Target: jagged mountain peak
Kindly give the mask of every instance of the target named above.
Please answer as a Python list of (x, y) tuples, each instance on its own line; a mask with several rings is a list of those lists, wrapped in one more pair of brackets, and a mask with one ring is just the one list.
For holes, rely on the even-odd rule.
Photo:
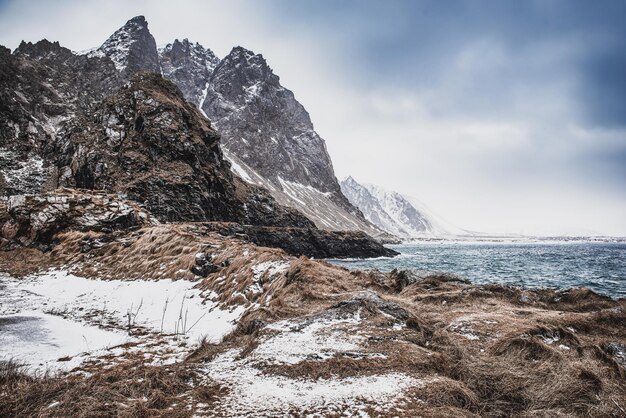
[(280, 89), (279, 77), (273, 71), (262, 54), (256, 54), (252, 51), (240, 46), (233, 48), (229, 54), (221, 61), (216, 70), (217, 75), (226, 71), (231, 72), (235, 71), (239, 74), (241, 83), (244, 87), (262, 83), (268, 83)]
[(148, 23), (144, 16), (139, 15), (129, 20), (120, 28), (116, 31), (97, 49), (96, 54), (102, 54), (108, 56), (114, 63), (117, 70), (126, 74), (131, 75), (140, 71), (160, 72), (159, 59), (155, 40), (148, 28)]
[(132, 18), (127, 21), (126, 25), (131, 24), (145, 25), (147, 28), (147, 22), (144, 15), (139, 15)]
[(38, 59), (48, 57), (52, 54), (65, 57), (70, 57), (72, 54), (71, 50), (60, 45), (59, 41), (54, 41), (52, 42), (46, 39), (43, 39), (34, 43), (30, 42), (22, 41), (12, 54), (18, 56), (27, 56), (34, 59)]
[(217, 66), (220, 60), (211, 49), (205, 47), (198, 42), (191, 42), (187, 37), (182, 40), (176, 39), (172, 42), (159, 49), (160, 57), (163, 65), (170, 64), (172, 67), (177, 68), (189, 63), (199, 64), (201, 67), (205, 67), (210, 72)]
[(186, 38), (181, 41), (176, 39), (159, 50), (159, 55), (162, 73), (167, 78), (174, 81), (182, 91), (186, 99), (190, 101), (201, 109), (206, 95), (207, 86), (210, 77), (213, 71), (220, 61), (214, 53), (197, 42), (193, 43)]
[(235, 57), (243, 59), (249, 59), (256, 56), (263, 58), (262, 54), (256, 54), (252, 51), (244, 47), (238, 45), (232, 48), (230, 53), (227, 55), (230, 57)]

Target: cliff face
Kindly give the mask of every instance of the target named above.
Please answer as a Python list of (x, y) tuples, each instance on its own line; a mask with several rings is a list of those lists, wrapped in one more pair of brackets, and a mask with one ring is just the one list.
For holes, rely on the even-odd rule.
[(279, 184), (280, 179), (311, 186), (322, 192), (337, 193), (339, 189), (324, 142), (315, 132), (308, 114), (302, 105), (296, 101), (292, 92), (280, 85), (279, 77), (275, 75), (263, 56), (237, 46), (219, 64), (212, 73), (207, 96), (202, 108), (224, 136), (224, 144), (226, 148), (262, 176)]
[(24, 42), (12, 53), (6, 48), (0, 46), (0, 195), (40, 192), (49, 178), (48, 163), (41, 155), (44, 146), (55, 139), (61, 127), (81, 110), (88, 110), (99, 100), (121, 85), (122, 81), (112, 62), (107, 58), (76, 55), (56, 42), (43, 40), (33, 44)]
[(212, 122), (221, 135), (226, 158), (230, 161), (235, 172), (245, 181), (268, 189), (274, 198), (282, 204), (295, 208), (303, 212), (321, 228), (333, 230), (362, 230), (372, 235), (380, 235), (381, 231), (365, 219), (360, 211), (348, 201), (342, 193), (334, 173), (333, 166), (324, 141), (315, 131), (308, 112), (296, 99), (293, 93), (281, 85), (279, 78), (270, 67), (263, 56), (241, 47), (235, 47), (223, 60), (218, 60), (212, 52), (197, 44), (177, 40), (160, 51), (163, 75), (177, 84), (187, 99), (196, 105)]
[[(246, 226), (302, 228), (291, 246), (296, 252), (313, 254), (317, 246), (308, 244), (321, 239), (341, 240), (345, 238), (308, 230), (317, 226), (290, 203), (293, 199), (276, 200), (275, 195), (283, 197), (291, 193), (278, 192), (277, 182), (283, 181), (281, 176), (257, 182), (242, 181), (222, 152), (220, 136), (202, 110), (218, 60), (211, 51), (185, 40), (165, 47), (159, 52), (144, 18), (140, 16), (130, 20), (96, 50), (77, 54), (55, 42), (22, 43), (13, 53), (2, 46), (0, 51), (0, 196), (41, 193), (64, 187), (119, 193), (123, 197), (139, 203), (154, 217), (163, 222), (208, 221), (235, 222)], [(360, 246), (377, 254), (385, 254), (385, 249), (367, 238), (352, 237), (344, 245), (332, 244), (344, 254)], [(293, 182), (313, 194), (310, 207), (323, 200), (332, 207), (324, 213), (328, 220), (335, 216), (332, 191), (323, 192), (308, 185)], [(331, 163), (320, 139), (316, 144), (321, 147), (321, 173), (326, 162)], [(278, 90), (277, 79), (266, 65), (264, 72)], [(185, 93), (161, 76), (161, 72), (175, 79)], [(278, 166), (287, 159), (270, 153), (259, 159), (278, 158)], [(227, 77), (218, 85), (226, 89)], [(251, 119), (250, 123), (261, 123), (261, 119)], [(280, 129), (291, 129), (287, 123)]]
[(312, 226), (311, 222), (298, 213), (275, 204), (263, 190), (245, 185), (233, 176), (219, 146), (219, 136), (197, 109), (186, 101), (174, 85), (157, 74), (141, 73), (128, 84), (96, 106), (93, 111), (78, 116), (68, 124), (57, 138), (45, 151), (46, 156), (57, 168), (56, 184), (61, 186), (122, 192), (131, 199), (142, 203), (161, 221), (221, 220), (266, 225)]

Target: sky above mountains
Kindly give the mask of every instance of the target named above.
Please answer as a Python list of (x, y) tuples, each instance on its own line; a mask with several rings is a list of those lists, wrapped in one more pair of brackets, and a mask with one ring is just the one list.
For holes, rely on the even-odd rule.
[(326, 141), (338, 176), (351, 175), (360, 181), (377, 184), (417, 198), (449, 222), (468, 230), (538, 234), (593, 234), (626, 235), (626, 2), (622, 1), (397, 1), (278, 0), (268, 1), (74, 1), (0, 1), (0, 43), (14, 49), (20, 41), (55, 40), (76, 51), (98, 46), (116, 29), (137, 14), (144, 14), (159, 45), (182, 37), (199, 42), (222, 57), (238, 44), (264, 55), (285, 86), (291, 89), (309, 112), (317, 130)]

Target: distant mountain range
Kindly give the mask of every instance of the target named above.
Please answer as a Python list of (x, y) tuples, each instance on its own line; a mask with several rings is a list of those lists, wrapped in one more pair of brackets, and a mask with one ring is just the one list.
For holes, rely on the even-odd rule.
[(391, 234), (404, 239), (447, 234), (437, 221), (418, 209), (405, 197), (397, 192), (386, 190), (378, 186), (367, 184), (360, 184), (350, 176), (340, 182), (342, 191), (352, 204), (359, 208), (367, 219), (381, 229)]

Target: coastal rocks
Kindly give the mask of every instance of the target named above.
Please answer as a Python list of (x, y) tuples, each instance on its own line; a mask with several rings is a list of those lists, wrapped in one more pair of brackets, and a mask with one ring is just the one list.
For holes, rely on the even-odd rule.
[(21, 246), (34, 246), (43, 250), (50, 249), (56, 233), (66, 230), (110, 232), (116, 230), (125, 230), (143, 225), (157, 223), (148, 213), (131, 202), (126, 201), (116, 196), (98, 192), (87, 193), (78, 191), (61, 189), (52, 193), (37, 195), (20, 195), (12, 196), (5, 201), (4, 205), (0, 205), (0, 229), (2, 237), (5, 241), (5, 245), (10, 243)]
[(282, 228), (245, 225), (230, 223), (204, 223), (207, 230), (227, 236), (231, 236), (246, 240), (260, 246), (280, 248), (291, 255), (298, 256), (304, 255), (315, 258), (347, 258), (392, 257), (399, 254), (394, 250), (387, 248), (363, 232), (359, 231), (327, 231), (309, 227), (309, 228), (288, 227)]

